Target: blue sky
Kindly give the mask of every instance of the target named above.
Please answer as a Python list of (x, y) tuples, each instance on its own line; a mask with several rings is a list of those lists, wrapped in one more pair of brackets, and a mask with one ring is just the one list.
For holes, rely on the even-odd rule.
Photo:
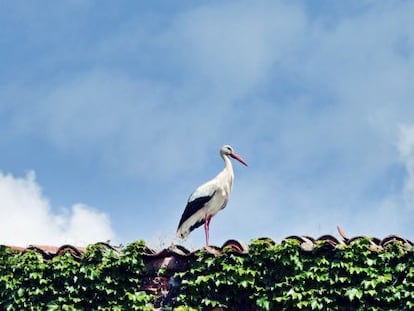
[[(115, 243), (125, 243), (144, 238), (150, 245), (162, 247), (175, 241), (175, 230), (189, 194), (200, 184), (214, 176), (224, 166), (217, 152), (222, 144), (230, 144), (250, 163), (248, 168), (234, 164), (236, 179), (229, 205), (211, 221), (211, 244), (220, 245), (228, 239), (248, 240), (266, 235), (278, 241), (287, 236), (335, 234), (337, 224), (351, 235), (383, 236), (396, 233), (414, 240), (414, 8), (411, 1), (311, 1), (207, 1), (150, 1), (45, 1), (41, 6), (35, 1), (0, 3), (0, 172), (0, 243), (16, 244), (87, 243), (109, 239)], [(203, 245), (203, 229), (192, 233), (184, 245), (197, 248)]]

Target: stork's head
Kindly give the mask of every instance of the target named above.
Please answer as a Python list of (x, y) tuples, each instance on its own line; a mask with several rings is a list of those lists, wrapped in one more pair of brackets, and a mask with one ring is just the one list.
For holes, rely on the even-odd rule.
[(241, 163), (246, 166), (248, 166), (247, 164), (242, 157), (235, 152), (234, 151), (232, 147), (228, 145), (224, 145), (220, 150), (220, 154), (223, 156), (229, 156), (237, 160)]

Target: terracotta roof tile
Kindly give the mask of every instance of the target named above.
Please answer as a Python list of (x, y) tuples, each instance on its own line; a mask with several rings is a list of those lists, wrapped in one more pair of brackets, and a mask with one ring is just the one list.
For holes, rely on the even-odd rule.
[[(184, 267), (179, 262), (184, 259), (195, 255), (200, 250), (191, 251), (181, 245), (173, 245), (167, 248), (157, 251), (147, 247), (143, 256), (155, 267), (172, 268), (174, 266), (179, 269)], [(358, 240), (368, 238), (364, 236), (358, 236), (350, 238), (346, 235), (341, 228), (337, 228), (341, 239), (331, 235), (325, 235), (315, 238), (308, 236), (302, 236), (294, 235), (286, 237), (284, 240), (293, 239), (299, 242), (303, 251), (312, 251), (318, 245), (324, 244), (328, 248), (333, 250), (342, 244), (351, 244)], [(87, 248), (83, 247), (78, 247), (71, 245), (63, 245), (59, 247), (44, 245), (31, 245), (27, 247), (9, 246), (11, 248), (18, 251), (32, 250), (38, 252), (47, 260), (63, 254), (69, 251), (75, 258), (80, 258)], [(225, 242), (221, 247), (213, 246), (202, 249), (213, 254), (217, 254), (221, 253), (226, 249), (230, 249), (237, 253), (244, 254), (248, 253), (249, 249), (248, 245), (244, 242), (232, 239)], [(369, 238), (373, 249), (381, 249), (385, 247), (389, 244), (398, 241), (408, 248), (414, 246), (414, 244), (409, 240), (396, 235), (390, 235), (382, 239), (374, 237)], [(98, 243), (94, 245), (97, 245), (117, 252), (122, 248), (106, 243)], [(268, 241), (271, 246), (277, 243), (270, 238), (263, 237), (258, 240)]]

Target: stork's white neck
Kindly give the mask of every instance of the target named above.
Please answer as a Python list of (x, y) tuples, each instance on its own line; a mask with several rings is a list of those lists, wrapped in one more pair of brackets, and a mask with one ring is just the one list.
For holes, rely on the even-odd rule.
[(219, 174), (218, 178), (223, 185), (226, 185), (227, 191), (231, 191), (232, 186), (234, 177), (234, 175), (232, 163), (230, 157), (227, 155), (221, 154), (223, 155), (221, 155), (225, 163), (225, 167), (223, 169)]
[(229, 156), (223, 154), (222, 157), (225, 163), (225, 165), (224, 170), (225, 170), (230, 174), (233, 176), (233, 168), (232, 163)]

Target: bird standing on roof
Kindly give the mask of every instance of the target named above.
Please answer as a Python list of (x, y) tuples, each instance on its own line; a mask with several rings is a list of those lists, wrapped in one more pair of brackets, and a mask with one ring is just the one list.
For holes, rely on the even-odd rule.
[(228, 145), (224, 145), (220, 150), (220, 154), (225, 163), (225, 167), (216, 177), (197, 188), (190, 196), (178, 226), (177, 231), (177, 237), (184, 238), (188, 236), (190, 232), (204, 224), (206, 243), (207, 247), (209, 244), (209, 226), (211, 219), (215, 214), (226, 206), (231, 192), (234, 178), (232, 163), (229, 157), (236, 159), (247, 167), (247, 163), (243, 160), (241, 156), (234, 152), (233, 148)]

